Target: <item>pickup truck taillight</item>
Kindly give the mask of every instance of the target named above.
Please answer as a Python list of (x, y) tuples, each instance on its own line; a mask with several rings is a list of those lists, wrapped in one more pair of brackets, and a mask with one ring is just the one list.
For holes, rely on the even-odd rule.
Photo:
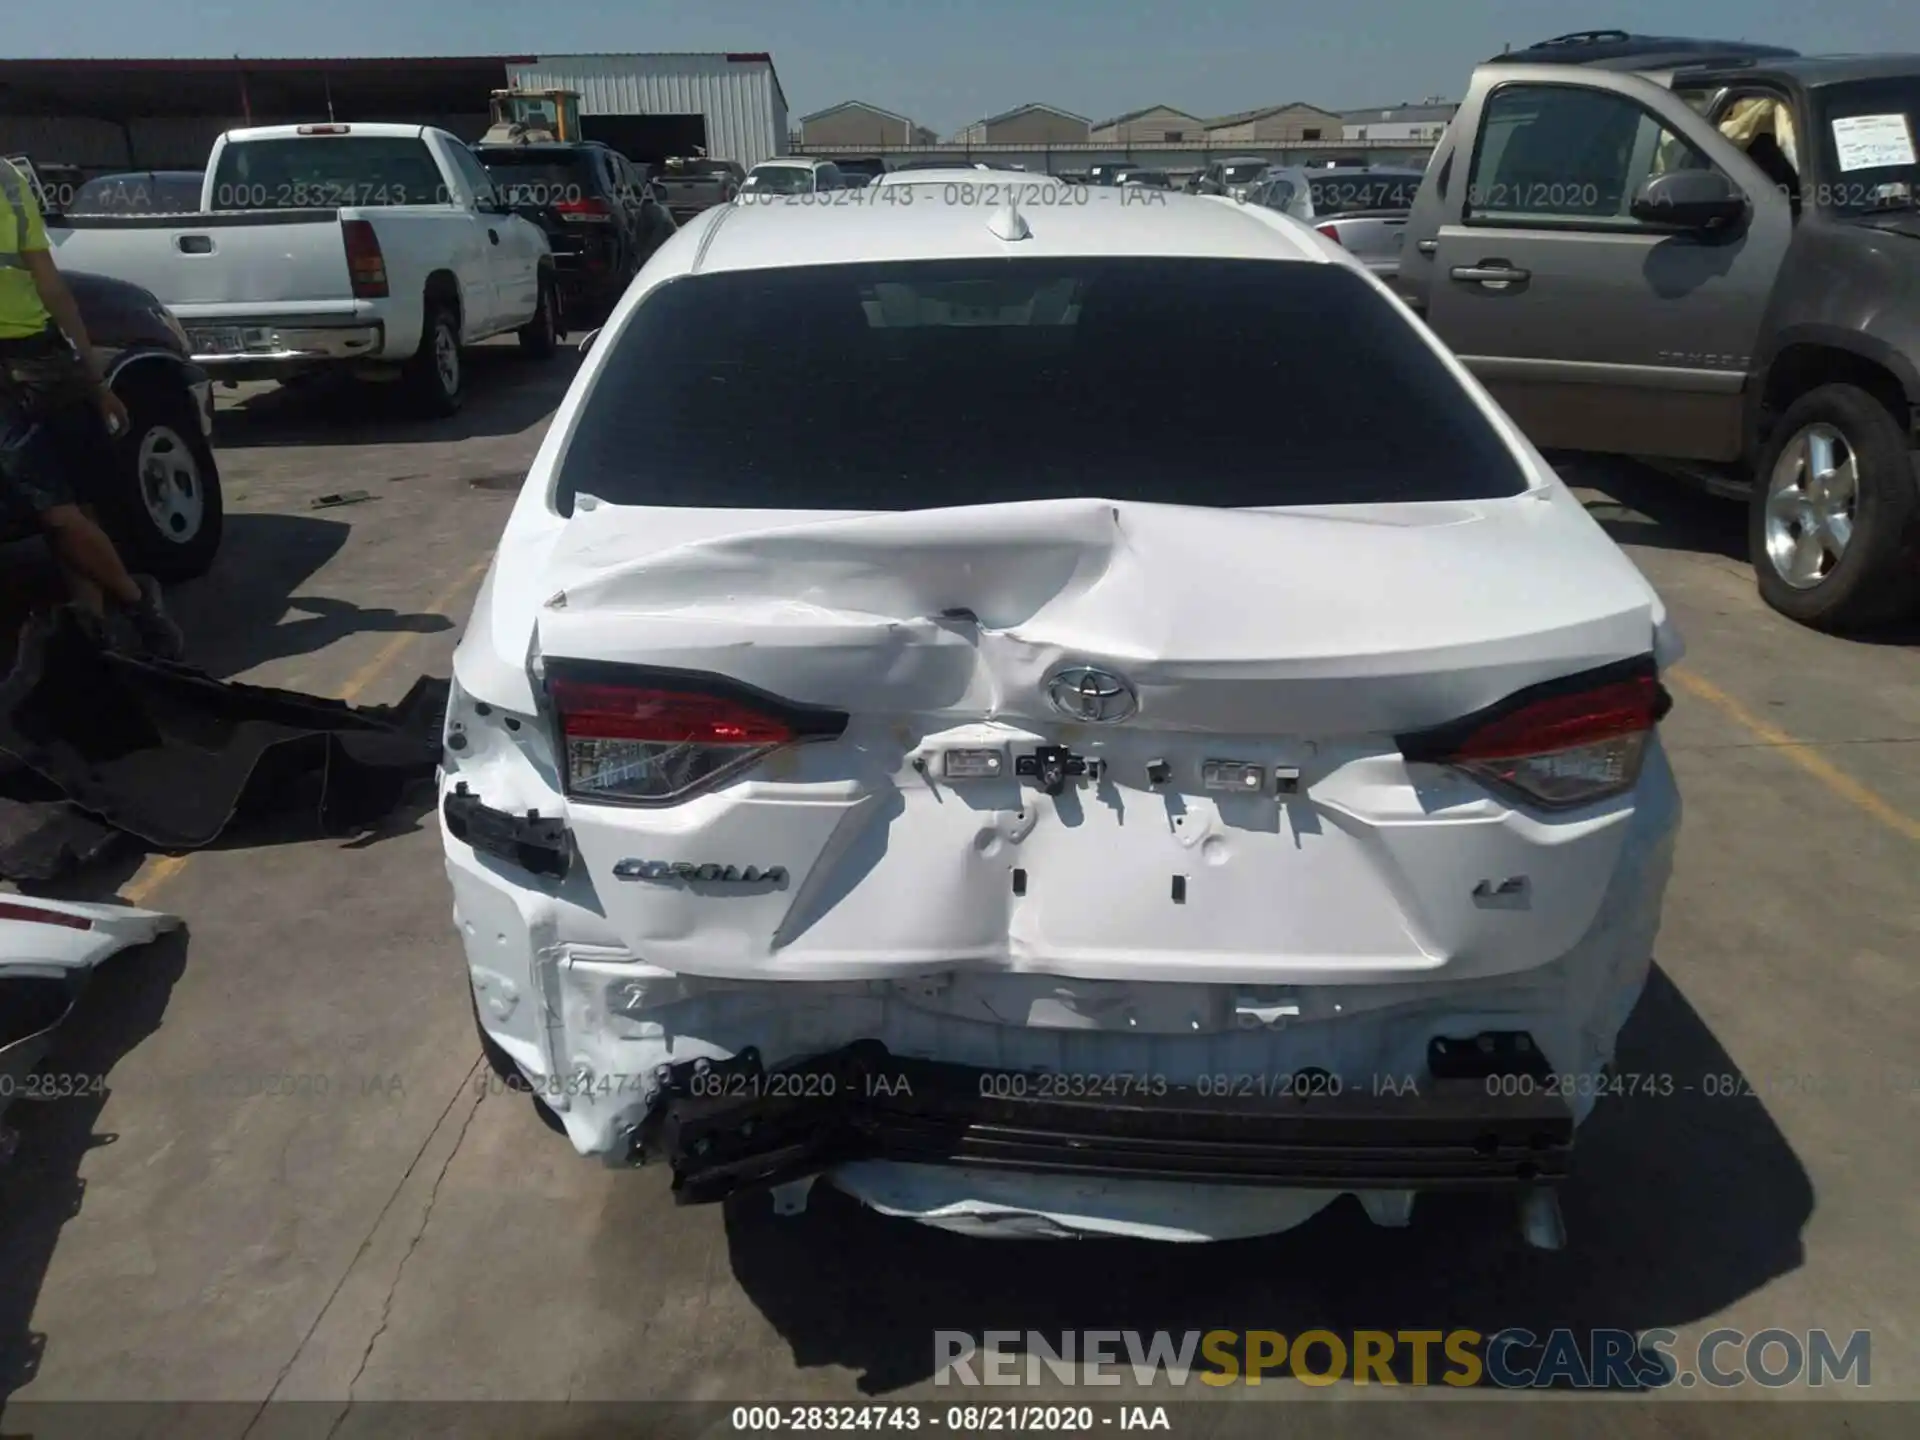
[(354, 298), (383, 299), (389, 296), (388, 278), (378, 237), (371, 222), (366, 220), (350, 219), (341, 222), (344, 243)]
[(610, 207), (603, 200), (596, 198), (584, 198), (557, 203), (554, 208), (565, 221), (579, 223), (610, 223), (612, 216)]

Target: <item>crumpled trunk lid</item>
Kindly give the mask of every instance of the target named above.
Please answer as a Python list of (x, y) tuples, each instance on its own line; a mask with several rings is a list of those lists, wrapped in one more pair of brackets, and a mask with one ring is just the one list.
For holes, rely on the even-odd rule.
[[(1448, 770), (1405, 763), (1393, 736), (1464, 717), (1533, 684), (1649, 653), (1672, 659), (1678, 648), (1654, 591), (1563, 489), (1552, 486), (1508, 501), (1252, 512), (1077, 500), (849, 516), (580, 507), (551, 553), (552, 592), (537, 621), (535, 668), (573, 660), (725, 677), (787, 700), (846, 712), (839, 737), (790, 746), (716, 787), (657, 808), (569, 800), (566, 820), (609, 926), (639, 958), (681, 974), (835, 980), (974, 968), (1122, 979), (1308, 984), (1513, 972), (1565, 953), (1594, 920), (1632, 815), (1632, 799), (1544, 827)], [(1122, 680), (1138, 706), (1112, 723), (1073, 718), (1049, 696), (1050, 681), (1073, 666)], [(1021, 774), (1043, 748), (1100, 764), (1052, 794)], [(671, 876), (673, 865), (779, 869), (791, 883), (736, 886)], [(943, 779), (945, 751), (996, 748), (1011, 763), (992, 779)], [(1217, 793), (1201, 783), (1209, 761), (1254, 765), (1267, 778), (1258, 794)], [(1525, 902), (1491, 907), (1470, 894), (1524, 876)]]

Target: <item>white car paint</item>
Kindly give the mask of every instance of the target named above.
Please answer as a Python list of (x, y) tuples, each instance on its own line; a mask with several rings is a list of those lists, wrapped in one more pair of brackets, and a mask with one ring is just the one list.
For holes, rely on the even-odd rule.
[[(819, 208), (774, 222), (738, 207), (702, 218), (663, 247), (607, 324), (543, 441), (455, 656), (443, 796), (461, 784), (497, 811), (565, 817), (579, 858), (563, 881), (533, 877), (446, 834), (446, 862), (481, 1023), (492, 1043), (548, 1094), (577, 1150), (618, 1163), (651, 1092), (567, 1095), (567, 1076), (652, 1076), (662, 1064), (757, 1049), (770, 1065), (869, 1038), (904, 1056), (1070, 1071), (1145, 1069), (1182, 1076), (1323, 1068), (1341, 1076), (1415, 1073), (1436, 1027), (1527, 1029), (1562, 1074), (1596, 1074), (1646, 980), (1680, 805), (1656, 734), (1632, 789), (1569, 814), (1534, 814), (1454, 769), (1403, 760), (1392, 735), (1468, 715), (1532, 684), (1646, 654), (1670, 666), (1681, 647), (1659, 598), (1468, 373), (1370, 276), (1366, 281), (1436, 355), (1530, 477), (1525, 494), (1498, 500), (1232, 511), (1081, 499), (874, 514), (616, 507), (583, 496), (568, 519), (551, 502), (554, 473), (628, 322), (656, 289), (695, 271), (1002, 255), (1226, 257), (1365, 268), (1302, 226), (1267, 212), (1177, 195), (1148, 206), (1096, 187), (1077, 203), (1026, 207), (1030, 236), (1002, 241), (988, 222), (1005, 195), (954, 204), (939, 173), (913, 172), (915, 204)], [(712, 672), (853, 716), (841, 742), (793, 747), (679, 804), (643, 809), (567, 799), (536, 673), (569, 657)], [(881, 1209), (979, 1233), (1116, 1233), (1205, 1240), (1287, 1227), (1319, 1209), (1328, 1193), (1075, 1179), (863, 1161), (830, 1178)], [(1064, 737), (1127, 777), (1117, 808), (1084, 786), (1072, 808), (993, 780), (965, 796), (913, 766), (954, 747), (1015, 749)], [(1300, 795), (1260, 801), (1186, 793), (1178, 817), (1134, 777), (1150, 757), (1193, 768), (1224, 749), (1302, 771)], [(641, 854), (781, 864), (793, 889), (725, 900), (612, 879), (614, 864)], [(1040, 700), (1039, 685), (1064, 660), (1116, 670), (1140, 690), (1139, 724), (1068, 727)], [(1483, 879), (1527, 876), (1526, 903), (1488, 906), (1469, 897)], [(1167, 871), (1197, 876), (1206, 904), (1169, 907)], [(1013, 855), (1045, 881), (1015, 904), (1005, 881)], [(1408, 1194), (1362, 1196), (1381, 1223), (1404, 1223)], [(930, 620), (962, 594), (978, 625)]]
[(19, 1144), (19, 1134), (4, 1123), (11, 1102), (43, 1094), (30, 1079), (44, 1060), (57, 1030), (66, 1020), (96, 966), (123, 949), (148, 943), (182, 924), (178, 916), (129, 907), (0, 893), (0, 1167), (10, 1160)]
[(181, 926), (180, 916), (125, 906), (0, 894), (0, 977), (60, 978), (88, 971), (119, 950), (149, 942)]
[[(326, 361), (391, 364), (412, 358), (424, 340), (427, 279), (436, 274), (452, 275), (460, 296), (462, 339), (468, 344), (522, 327), (538, 314), (540, 273), (549, 262), (549, 245), (540, 227), (518, 215), (484, 208), (476, 180), (486, 178), (465, 145), (447, 131), (414, 125), (356, 123), (348, 126), (266, 126), (227, 131), (212, 146), (198, 215), (50, 218), (48, 231), (59, 264), (131, 281), (153, 291), (197, 341), (226, 330), (250, 331), (245, 351), (195, 345), (194, 361), (215, 372), (245, 367), (249, 376)], [(420, 196), (354, 195), (356, 203), (297, 210), (236, 209), (222, 193), (221, 158), (237, 147), (276, 141), (335, 141), (420, 138), (439, 172), (435, 193)], [(384, 263), (389, 293), (383, 298), (357, 298), (351, 281), (343, 222), (371, 224)]]

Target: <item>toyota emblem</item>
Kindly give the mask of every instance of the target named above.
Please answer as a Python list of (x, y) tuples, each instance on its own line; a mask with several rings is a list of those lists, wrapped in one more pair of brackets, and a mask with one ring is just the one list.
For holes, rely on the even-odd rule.
[(1130, 718), (1138, 709), (1137, 697), (1128, 682), (1113, 673), (1091, 667), (1071, 667), (1056, 673), (1046, 685), (1047, 695), (1053, 707), (1069, 720), (1092, 723), (1115, 723)]

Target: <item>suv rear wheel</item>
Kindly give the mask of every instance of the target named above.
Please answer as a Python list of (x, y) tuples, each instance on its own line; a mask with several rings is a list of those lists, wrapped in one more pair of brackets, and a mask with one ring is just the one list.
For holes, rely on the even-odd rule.
[(1760, 593), (1772, 609), (1822, 631), (1851, 629), (1904, 615), (1920, 598), (1920, 506), (1912, 454), (1900, 426), (1875, 396), (1851, 384), (1828, 384), (1805, 394), (1782, 415), (1755, 474), (1749, 520), (1750, 549)]
[(202, 432), (195, 399), (186, 386), (158, 373), (132, 379), (119, 390), (131, 424), (118, 442), (119, 467), (111, 488), (99, 498), (104, 517), (132, 569), (171, 583), (199, 576), (211, 566), (221, 543), (223, 507), (216, 457)]

